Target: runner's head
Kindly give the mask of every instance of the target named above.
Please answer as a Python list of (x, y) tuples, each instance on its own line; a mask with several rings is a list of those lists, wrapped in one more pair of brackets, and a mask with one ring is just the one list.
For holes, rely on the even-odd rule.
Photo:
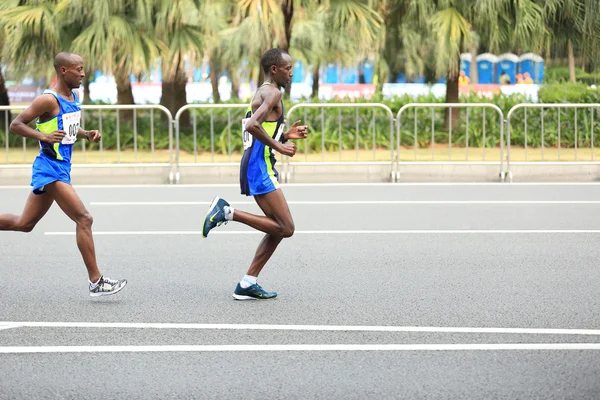
[(273, 48), (264, 53), (264, 54), (261, 58), (261, 63), (265, 76), (265, 80), (269, 79), (280, 87), (284, 87), (291, 83), (291, 79), (293, 75), (293, 70), (292, 59), (286, 51), (278, 48)]
[(78, 54), (67, 52), (62, 52), (57, 54), (54, 60), (54, 66), (58, 80), (63, 80), (67, 85), (71, 89), (79, 88), (85, 75), (83, 65), (83, 60)]

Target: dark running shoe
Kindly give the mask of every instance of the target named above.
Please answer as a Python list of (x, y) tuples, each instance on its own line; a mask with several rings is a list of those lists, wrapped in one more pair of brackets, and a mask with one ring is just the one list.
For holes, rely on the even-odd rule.
[(268, 292), (263, 289), (260, 285), (256, 284), (252, 285), (247, 288), (242, 288), (239, 282), (233, 294), (234, 299), (239, 300), (264, 300), (273, 299), (277, 297), (277, 292)]
[(220, 197), (216, 196), (211, 204), (203, 222), (202, 235), (205, 239), (208, 235), (208, 234), (212, 229), (228, 222), (225, 217), (225, 207), (229, 207), (229, 203)]

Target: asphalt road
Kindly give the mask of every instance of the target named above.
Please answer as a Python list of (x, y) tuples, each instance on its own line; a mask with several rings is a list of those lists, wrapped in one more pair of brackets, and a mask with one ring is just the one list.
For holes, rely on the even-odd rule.
[[(296, 235), (284, 241), (258, 280), (266, 289), (279, 291), (278, 300), (262, 302), (236, 302), (230, 297), (237, 281), (243, 276), (261, 236), (234, 222), (215, 230), (204, 240), (199, 233), (208, 204), (217, 193), (238, 208), (258, 213), (252, 199), (241, 196), (235, 186), (76, 187), (92, 214), (99, 265), (106, 276), (129, 279), (128, 287), (112, 298), (89, 298), (85, 270), (75, 243), (74, 225), (55, 205), (31, 234), (0, 231), (0, 399), (175, 398), (261, 399), (266, 398), (598, 398), (600, 394), (600, 316), (598, 250), (600, 231), (600, 185), (522, 185), (518, 184), (414, 185), (283, 185), (296, 225)], [(0, 212), (20, 213), (29, 189), (0, 187)]]

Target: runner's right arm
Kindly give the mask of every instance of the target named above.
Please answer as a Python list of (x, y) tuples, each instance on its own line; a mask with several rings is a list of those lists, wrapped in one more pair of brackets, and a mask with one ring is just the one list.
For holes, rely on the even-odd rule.
[(250, 119), (245, 126), (246, 131), (253, 135), (256, 139), (280, 153), (287, 156), (293, 156), (295, 153), (295, 144), (291, 143), (282, 144), (269, 136), (262, 126), (262, 122), (266, 121), (270, 112), (278, 105), (281, 99), (281, 91), (274, 89), (268, 91), (260, 107), (252, 115)]
[(57, 130), (49, 134), (44, 134), (28, 126), (33, 120), (45, 114), (52, 116), (57, 115), (60, 110), (56, 101), (52, 95), (43, 95), (36, 98), (28, 108), (23, 111), (14, 119), (10, 125), (10, 130), (14, 133), (24, 137), (33, 139), (49, 143), (57, 143), (62, 140), (66, 133), (61, 130)]

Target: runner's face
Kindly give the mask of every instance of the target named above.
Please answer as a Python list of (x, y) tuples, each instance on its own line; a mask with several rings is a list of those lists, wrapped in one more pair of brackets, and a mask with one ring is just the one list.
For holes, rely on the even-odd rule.
[(285, 87), (290, 84), (293, 75), (293, 71), (292, 60), (290, 56), (286, 54), (283, 54), (281, 63), (277, 68), (276, 66), (276, 71), (273, 75), (273, 80), (281, 87)]
[(83, 61), (80, 57), (73, 59), (73, 63), (66, 67), (62, 67), (63, 71), (64, 80), (71, 88), (75, 89), (80, 87), (82, 82), (85, 75), (84, 70)]

